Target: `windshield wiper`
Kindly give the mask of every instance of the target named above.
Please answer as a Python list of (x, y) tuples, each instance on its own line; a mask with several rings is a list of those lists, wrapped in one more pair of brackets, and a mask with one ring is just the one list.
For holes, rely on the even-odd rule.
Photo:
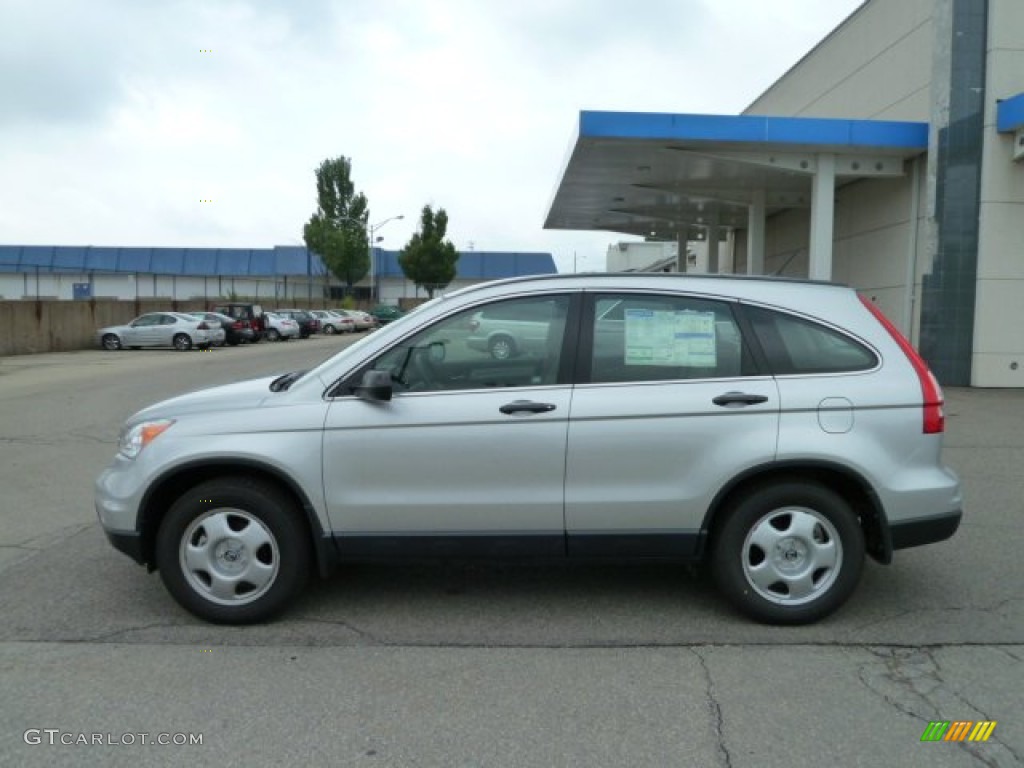
[(306, 369), (285, 374), (272, 381), (269, 388), (273, 392), (285, 391), (297, 380), (307, 373)]

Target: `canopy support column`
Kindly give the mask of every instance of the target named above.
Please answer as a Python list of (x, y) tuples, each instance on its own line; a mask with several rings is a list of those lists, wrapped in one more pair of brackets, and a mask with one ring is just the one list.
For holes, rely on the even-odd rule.
[(757, 189), (753, 191), (751, 204), (748, 209), (747, 266), (747, 275), (763, 275), (765, 270), (765, 238), (766, 194), (764, 189)]
[(809, 252), (809, 278), (819, 280), (830, 280), (832, 276), (834, 227), (835, 187), (835, 155), (830, 153), (822, 153), (817, 156), (817, 166), (812, 183), (811, 220)]

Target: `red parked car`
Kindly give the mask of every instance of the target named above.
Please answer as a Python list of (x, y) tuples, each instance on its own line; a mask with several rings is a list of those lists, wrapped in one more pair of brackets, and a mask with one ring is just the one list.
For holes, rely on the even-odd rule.
[(223, 314), (242, 322), (244, 327), (251, 328), (253, 337), (252, 341), (257, 342), (266, 336), (266, 327), (263, 316), (264, 311), (261, 305), (252, 303), (238, 302), (227, 302), (210, 306), (210, 311)]

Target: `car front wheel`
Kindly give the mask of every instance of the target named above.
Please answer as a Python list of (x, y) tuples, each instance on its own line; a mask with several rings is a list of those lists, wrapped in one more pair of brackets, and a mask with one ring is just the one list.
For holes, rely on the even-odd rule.
[(112, 351), (122, 350), (122, 344), (120, 338), (114, 334), (105, 334), (102, 338), (102, 345), (104, 349)]
[(192, 339), (186, 334), (176, 334), (173, 339), (173, 344), (174, 348), (180, 351), (188, 351), (192, 346)]
[(266, 332), (266, 337), (268, 341), (276, 341), (280, 340), (280, 334), (277, 330), (272, 328)]
[(739, 500), (728, 510), (715, 539), (712, 570), (719, 588), (740, 611), (757, 620), (775, 624), (806, 624), (825, 617), (840, 607), (854, 591), (862, 570), (865, 548), (863, 532), (851, 507), (841, 496), (822, 486), (793, 481), (761, 486)]
[(156, 543), (156, 558), (163, 582), (170, 593), (184, 608), (201, 618), (215, 623), (242, 624), (264, 621), (280, 613), (305, 585), (311, 561), (310, 539), (294, 504), (274, 486), (257, 480), (239, 477), (208, 481), (188, 491), (173, 504), (160, 525)]

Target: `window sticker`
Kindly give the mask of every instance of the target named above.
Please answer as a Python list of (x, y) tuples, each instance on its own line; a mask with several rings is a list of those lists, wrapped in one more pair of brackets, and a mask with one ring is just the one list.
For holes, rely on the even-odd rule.
[(694, 367), (716, 367), (715, 316), (713, 312), (651, 310), (644, 309), (625, 309), (625, 364)]

